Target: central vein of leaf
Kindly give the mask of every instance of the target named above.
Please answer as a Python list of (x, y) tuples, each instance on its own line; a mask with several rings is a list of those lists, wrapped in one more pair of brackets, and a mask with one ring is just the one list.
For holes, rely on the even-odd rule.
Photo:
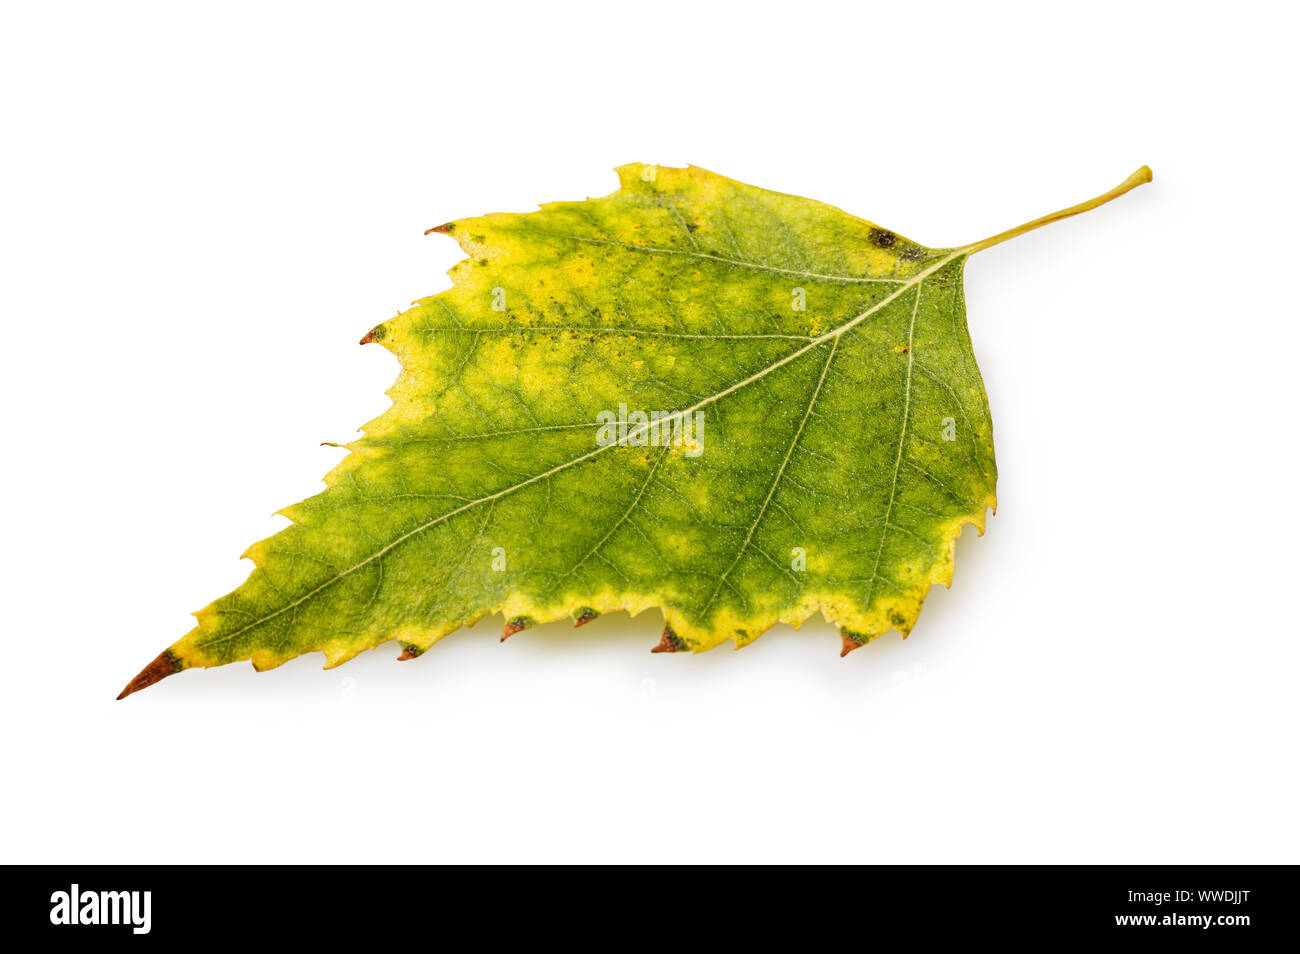
[[(592, 450), (492, 494), (480, 497), (409, 530), (370, 555), (282, 607), (225, 635), (205, 642), (210, 646), (229, 641), (301, 605), (363, 567), (383, 557), (406, 541), (478, 505), (494, 501), (584, 462), (619, 444), (599, 445)], [(672, 413), (661, 420), (671, 422), (702, 409), (752, 384), (826, 342), (837, 339), (912, 289), (916, 289), (919, 300), (920, 286), (930, 276), (969, 250), (963, 247), (952, 251), (910, 278), (903, 281), (885, 297), (842, 325), (825, 333), (768, 366), (687, 408)], [(650, 429), (648, 423), (629, 431), (628, 441)], [(820, 390), (820, 383), (809, 407), (809, 414)], [(710, 606), (722, 585), (722, 579), (709, 602)]]

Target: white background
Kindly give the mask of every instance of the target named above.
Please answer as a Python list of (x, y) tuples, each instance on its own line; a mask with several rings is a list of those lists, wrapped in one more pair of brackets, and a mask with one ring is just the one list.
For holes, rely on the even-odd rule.
[[(851, 4), (713, 5), (697, 2), (577, 5), (8, 4), (0, 27), (4, 462), (1, 858), (6, 861), (810, 861), (1297, 862), (1296, 371), (1296, 12), (1280, 4)], [(830, 626), (778, 627), (743, 652), (651, 656), (660, 619), (607, 617), (577, 632), (560, 623), (498, 644), (499, 620), (451, 635), (419, 661), (397, 665), (392, 644), (328, 672), (313, 655), (260, 675), (244, 664), (182, 674), (120, 704), (113, 696), (145, 662), (191, 628), (190, 613), (243, 580), (242, 549), (284, 524), (272, 511), (316, 492), (342, 441), (385, 408), (396, 360), (357, 338), (419, 297), (445, 289), (456, 244), (421, 231), (451, 218), (611, 192), (616, 163), (698, 164), (753, 184), (825, 200), (932, 246), (963, 244), (1103, 191), (1148, 162), (1156, 180), (1107, 207), (977, 255), (967, 269), (969, 321), (994, 416), (1001, 506), (984, 537), (961, 539), (953, 590), (934, 590), (912, 638), (886, 637), (843, 660)]]

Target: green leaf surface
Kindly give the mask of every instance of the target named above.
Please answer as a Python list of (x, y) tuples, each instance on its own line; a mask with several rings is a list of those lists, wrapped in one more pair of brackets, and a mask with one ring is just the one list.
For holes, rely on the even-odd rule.
[(967, 523), (980, 529), (996, 500), (991, 417), (966, 325), (961, 276), (969, 254), (1052, 220), (1089, 209), (1151, 178), (1145, 167), (1107, 195), (970, 246), (933, 250), (822, 203), (756, 188), (704, 171), (632, 164), (619, 169), (621, 188), (603, 199), (549, 204), (529, 214), (494, 214), (440, 225), (470, 256), (451, 270), (454, 287), (377, 326), (362, 339), (391, 349), (402, 365), (388, 411), (367, 425), (321, 493), (283, 511), (293, 525), (246, 551), (256, 567), (243, 585), (196, 614), (199, 624), (128, 684), (123, 696), (181, 669), (249, 660), (260, 670), (317, 650), (331, 667), (386, 641), (397, 640), (409, 659), (454, 630), (489, 614), (504, 614), (506, 634), (567, 617), (580, 625), (604, 612), (661, 609), (667, 626), (657, 650), (705, 650), (727, 640), (744, 646), (779, 621), (797, 625), (818, 611), (839, 628), (844, 653), (892, 629), (911, 631), (930, 586), (952, 580), (954, 542)]

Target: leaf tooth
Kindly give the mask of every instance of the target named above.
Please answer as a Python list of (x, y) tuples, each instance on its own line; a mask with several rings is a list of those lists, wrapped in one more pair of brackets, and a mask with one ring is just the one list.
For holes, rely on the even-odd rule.
[(601, 615), (598, 611), (590, 607), (581, 607), (576, 612), (574, 619), (574, 628), (580, 627), (589, 623)]
[(678, 652), (686, 650), (688, 647), (684, 640), (673, 631), (670, 625), (665, 625), (660, 642), (651, 651), (652, 653), (671, 652)]
[(169, 649), (163, 651), (126, 685), (116, 699), (121, 700), (135, 692), (142, 690), (167, 677), (181, 671), (184, 668), (174, 653)]
[(454, 223), (445, 223), (426, 230), (424, 233), (426, 235), (434, 233), (445, 234), (450, 234), (454, 226)]
[(501, 638), (502, 643), (511, 636), (518, 632), (522, 631), (536, 625), (536, 621), (532, 617), (526, 616), (518, 616), (510, 618), (506, 621)]
[(397, 657), (398, 661), (404, 661), (417, 658), (423, 654), (426, 650), (424, 648), (412, 643), (400, 640), (399, 644), (402, 649), (402, 653)]
[(869, 642), (871, 637), (844, 629), (840, 629), (840, 633), (842, 640), (841, 658), (845, 657), (851, 652), (859, 648)]

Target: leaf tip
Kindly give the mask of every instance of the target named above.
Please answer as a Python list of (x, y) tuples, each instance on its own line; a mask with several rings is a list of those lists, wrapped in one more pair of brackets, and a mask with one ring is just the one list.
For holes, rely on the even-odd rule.
[(450, 234), (453, 228), (454, 223), (445, 223), (426, 230), (423, 234), (427, 235), (435, 233), (442, 234)]
[(399, 643), (402, 649), (401, 654), (397, 657), (398, 661), (404, 661), (417, 658), (425, 652), (425, 649), (415, 644), (403, 641)]
[(148, 687), (165, 678), (182, 670), (182, 666), (177, 658), (169, 649), (162, 652), (128, 683), (117, 697), (119, 701), (132, 694)]

